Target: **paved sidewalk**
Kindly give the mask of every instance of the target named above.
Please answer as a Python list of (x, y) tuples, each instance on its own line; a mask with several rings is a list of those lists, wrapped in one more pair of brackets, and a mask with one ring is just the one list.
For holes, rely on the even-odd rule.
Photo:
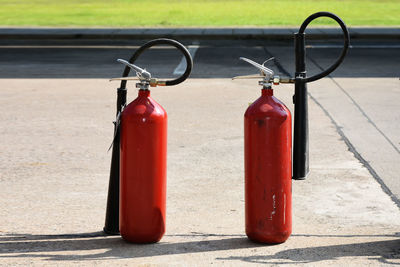
[[(151, 94), (167, 111), (169, 116), (168, 147), (167, 232), (159, 244), (135, 245), (126, 243), (118, 236), (104, 236), (101, 232), (104, 222), (108, 178), (111, 154), (106, 152), (112, 137), (112, 122), (115, 111), (115, 84), (105, 79), (0, 79), (0, 101), (1, 130), (0, 193), (2, 200), (0, 213), (0, 265), (49, 265), (116, 266), (120, 265), (163, 266), (242, 266), (262, 264), (273, 264), (325, 266), (371, 266), (400, 264), (400, 213), (398, 208), (370, 174), (348, 149), (330, 120), (319, 106), (310, 100), (310, 175), (307, 181), (293, 181), (293, 234), (286, 243), (273, 246), (251, 243), (244, 234), (243, 169), (243, 114), (248, 104), (259, 96), (260, 90), (253, 80), (233, 81), (229, 79), (191, 79), (177, 86), (154, 89)], [(292, 85), (282, 85), (275, 92), (279, 98), (291, 108)], [(130, 88), (129, 99), (135, 97), (137, 91)]]

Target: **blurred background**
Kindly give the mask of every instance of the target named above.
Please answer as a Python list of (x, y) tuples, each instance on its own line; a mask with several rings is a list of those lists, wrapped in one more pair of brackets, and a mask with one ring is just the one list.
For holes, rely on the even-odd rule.
[[(309, 14), (319, 11), (330, 11), (340, 16), (350, 26), (387, 26), (400, 25), (400, 1), (396, 0), (279, 0), (250, 0), (246, 1), (236, 0), (115, 0), (111, 1), (87, 0), (62, 0), (58, 1), (44, 0), (20, 0), (16, 1), (0, 0), (0, 25), (7, 26), (51, 26), (64, 27), (68, 26), (91, 27), (135, 27), (139, 26), (150, 27), (202, 26), (206, 27), (237, 26), (298, 26)], [(320, 26), (334, 25), (333, 20), (319, 19), (313, 24)]]

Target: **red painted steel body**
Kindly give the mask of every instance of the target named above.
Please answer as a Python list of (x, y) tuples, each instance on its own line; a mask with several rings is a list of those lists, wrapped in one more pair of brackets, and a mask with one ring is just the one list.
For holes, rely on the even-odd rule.
[(245, 214), (246, 234), (252, 240), (264, 243), (281, 243), (287, 240), (291, 233), (292, 227), (291, 154), (291, 115), (286, 106), (273, 96), (273, 89), (262, 89), (262, 96), (249, 106), (245, 114), (244, 130), (245, 144)]
[(162, 237), (165, 231), (166, 219), (166, 167), (167, 145), (167, 114), (163, 108), (151, 98), (149, 90), (139, 90), (138, 97), (125, 108), (121, 117), (120, 172), (120, 231), (122, 238), (130, 242), (139, 243), (147, 243), (158, 242)]

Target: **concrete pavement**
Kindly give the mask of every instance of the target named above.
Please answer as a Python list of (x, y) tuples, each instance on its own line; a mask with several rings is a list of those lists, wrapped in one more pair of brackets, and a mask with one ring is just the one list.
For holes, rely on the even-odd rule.
[[(392, 162), (390, 171), (396, 170), (399, 160), (384, 156), (391, 142), (396, 146), (397, 127), (386, 120), (396, 121), (396, 114), (399, 84), (396, 70), (398, 49), (352, 49), (343, 66), (331, 77), (310, 84), (310, 151), (311, 173), (308, 180), (293, 182), (293, 235), (286, 243), (273, 246), (255, 244), (247, 240), (244, 234), (243, 171), (243, 114), (248, 104), (258, 97), (260, 89), (255, 80), (231, 81), (230, 76), (254, 73), (254, 68), (236, 60), (241, 55), (260, 61), (272, 55), (278, 60), (270, 67), (283, 74), (292, 72), (292, 47), (246, 40), (238, 43), (208, 43), (197, 51), (193, 76), (184, 85), (152, 89), (152, 96), (167, 109), (169, 117), (167, 232), (161, 243), (141, 246), (125, 243), (118, 237), (106, 237), (101, 232), (104, 222), (110, 155), (106, 151), (111, 141), (117, 83), (109, 83), (107, 78), (120, 74), (121, 67), (113, 62), (117, 57), (128, 58), (134, 48), (2, 48), (3, 60), (0, 65), (4, 71), (0, 80), (0, 107), (2, 144), (0, 151), (2, 204), (0, 210), (0, 265), (168, 265), (179, 266), (280, 264), (299, 265), (387, 265), (400, 264), (400, 213), (394, 197), (383, 190), (380, 182), (371, 170), (376, 170), (373, 163)], [(171, 52), (159, 49), (145, 56), (140, 63), (159, 76), (168, 77), (179, 62)], [(309, 73), (327, 65), (337, 50), (316, 46), (309, 51)], [(276, 87), (275, 93), (290, 109), (293, 89), (289, 84)], [(129, 99), (135, 98), (136, 90), (130, 84)], [(372, 161), (361, 147), (378, 156)], [(384, 177), (388, 171), (384, 165), (377, 177)], [(379, 57), (365, 57), (373, 52), (381, 53)], [(377, 87), (382, 84), (380, 95), (374, 96)], [(140, 41), (132, 41), (129, 45), (136, 46)], [(384, 63), (390, 68), (377, 67)], [(389, 106), (382, 113), (382, 106)], [(379, 136), (378, 141), (369, 138)]]
[[(153, 89), (153, 97), (164, 106), (169, 115), (167, 227), (166, 235), (159, 244), (145, 245), (131, 245), (114, 236), (107, 237), (99, 233), (104, 223), (110, 154), (106, 152), (111, 140), (114, 109), (114, 90), (116, 86), (104, 79), (1, 79), (1, 86), (2, 142), (1, 181), (2, 204), (0, 211), (0, 252), (2, 265), (73, 265), (200, 265), (250, 265), (255, 263), (278, 264), (348, 265), (353, 266), (400, 263), (399, 239), (400, 211), (368, 171), (348, 149), (330, 120), (319, 106), (310, 101), (311, 173), (308, 180), (293, 182), (294, 224), (292, 237), (283, 245), (269, 246), (249, 242), (244, 235), (243, 184), (243, 113), (248, 103), (257, 98), (260, 92), (254, 81), (232, 81), (228, 79), (192, 79), (176, 87)], [(291, 108), (292, 86), (284, 86), (275, 93)], [(130, 98), (134, 97), (135, 90), (130, 90)]]

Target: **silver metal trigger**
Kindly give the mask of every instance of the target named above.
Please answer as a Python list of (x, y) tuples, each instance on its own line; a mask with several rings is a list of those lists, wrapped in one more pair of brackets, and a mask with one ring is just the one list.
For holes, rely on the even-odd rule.
[(239, 76), (234, 77), (231, 79), (263, 79), (258, 83), (261, 85), (265, 88), (271, 88), (272, 83), (276, 85), (280, 83), (293, 83), (295, 79), (287, 78), (282, 78), (282, 79), (278, 76), (274, 75), (274, 71), (266, 67), (265, 64), (270, 61), (274, 59), (274, 57), (270, 58), (262, 63), (263, 64), (260, 64), (249, 59), (248, 58), (240, 57), (240, 60), (242, 60), (252, 65), (258, 69), (260, 70), (260, 74), (251, 75)]
[(165, 81), (161, 81), (156, 78), (152, 78), (152, 77), (151, 73), (147, 71), (147, 70), (122, 59), (117, 59), (117, 61), (127, 66), (136, 72), (136, 77), (125, 77), (111, 78), (110, 81), (119, 80), (127, 80), (125, 81), (134, 80), (139, 80), (139, 83), (135, 84), (138, 89), (148, 90), (149, 86), (153, 87), (160, 86), (165, 86), (166, 82)]
[(128, 62), (128, 61), (121, 59), (117, 59), (117, 61), (129, 67), (135, 71), (137, 76), (139, 79), (140, 80), (148, 80), (148, 82), (151, 78), (151, 73), (150, 73), (145, 69), (143, 69), (135, 65)]
[(271, 58), (265, 61), (264, 62), (262, 65), (255, 62), (249, 59), (242, 57), (238, 58), (252, 65), (257, 68), (261, 71), (262, 76), (267, 76), (272, 77), (274, 74), (274, 72), (270, 69), (264, 66), (264, 64), (274, 58)]

